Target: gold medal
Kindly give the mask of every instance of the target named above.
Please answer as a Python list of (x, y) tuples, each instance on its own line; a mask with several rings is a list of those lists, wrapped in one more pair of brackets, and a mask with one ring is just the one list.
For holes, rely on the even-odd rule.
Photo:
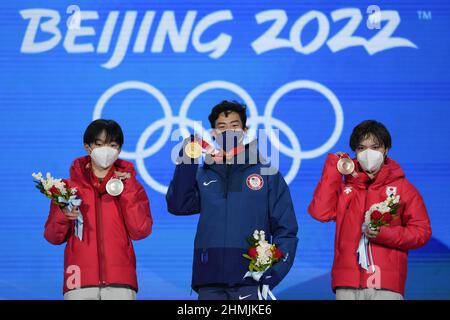
[(121, 194), (124, 188), (124, 184), (123, 183), (120, 179), (115, 178), (111, 178), (106, 185), (106, 192), (112, 196), (117, 196)]
[(352, 174), (354, 172), (355, 168), (354, 162), (349, 158), (340, 158), (337, 164), (337, 168), (340, 173), (344, 175)]
[(198, 143), (194, 142), (191, 142), (187, 144), (184, 149), (186, 155), (191, 158), (197, 158), (201, 156), (202, 152), (202, 148)]

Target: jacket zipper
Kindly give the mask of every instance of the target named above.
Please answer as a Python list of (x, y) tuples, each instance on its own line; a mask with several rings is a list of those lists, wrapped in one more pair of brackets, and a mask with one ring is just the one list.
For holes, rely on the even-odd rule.
[[(226, 204), (225, 219), (225, 223), (224, 244), (224, 248), (226, 248), (227, 236), (228, 216), (229, 205), (228, 204), (228, 197), (229, 183), (229, 179), (231, 167), (232, 166), (228, 164), (224, 164), (226, 165), (226, 175), (225, 194)], [(224, 260), (223, 263), (223, 278), (225, 282), (225, 266), (226, 264)]]
[[(368, 192), (369, 186), (366, 186), (365, 189), (365, 193), (364, 210), (364, 220), (365, 218), (365, 213), (367, 209), (365, 208), (367, 208), (367, 204)], [(360, 274), (360, 284), (359, 288), (361, 289), (363, 288), (362, 283), (362, 278)]]
[(99, 282), (100, 286), (105, 286), (106, 284), (104, 274), (104, 267), (103, 263), (104, 257), (103, 237), (102, 220), (101, 199), (102, 195), (97, 191), (96, 192), (96, 211), (97, 235), (97, 247), (99, 266)]
[(229, 184), (229, 179), (231, 167), (231, 165), (227, 164), (226, 165), (226, 176), (225, 193), (225, 197), (227, 200), (228, 196)]

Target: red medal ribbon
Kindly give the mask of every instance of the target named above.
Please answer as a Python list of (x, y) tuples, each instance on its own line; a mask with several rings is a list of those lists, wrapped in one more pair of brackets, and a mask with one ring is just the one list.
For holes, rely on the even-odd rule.
[(101, 194), (105, 193), (106, 189), (106, 185), (108, 181), (112, 178), (115, 172), (115, 170), (114, 166), (112, 166), (105, 177), (103, 179), (101, 183), (100, 184), (100, 179), (94, 174), (92, 168), (91, 171), (91, 179), (94, 185), (94, 186), (99, 192)]
[(196, 141), (192, 135), (191, 137), (191, 141), (193, 142), (197, 142), (202, 148), (206, 153), (211, 154), (211, 155), (215, 160), (223, 157), (230, 158), (238, 154), (244, 150), (245, 146), (244, 145), (240, 145), (234, 148), (227, 152), (219, 151), (217, 150), (206, 141), (200, 138), (197, 138)]

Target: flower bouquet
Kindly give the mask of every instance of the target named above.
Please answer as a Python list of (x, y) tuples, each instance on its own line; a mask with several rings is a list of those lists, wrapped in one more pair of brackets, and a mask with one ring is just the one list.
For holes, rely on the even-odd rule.
[(397, 211), (400, 206), (399, 202), (400, 200), (400, 196), (389, 195), (383, 202), (377, 203), (371, 206), (365, 215), (365, 225), (371, 229), (376, 230), (382, 226), (389, 226), (392, 220), (397, 219)]
[[(249, 267), (249, 271), (245, 274), (244, 278), (251, 277), (258, 282), (266, 270), (270, 268), (273, 264), (279, 261), (283, 257), (283, 253), (273, 244), (268, 243), (265, 237), (265, 232), (261, 230), (262, 231), (255, 230), (252, 236), (247, 239), (250, 246), (247, 253), (243, 254), (243, 257), (250, 260)], [(268, 294), (274, 301), (276, 299), (270, 290), (268, 285), (262, 285), (262, 292), (258, 289), (258, 296), (260, 300), (267, 299)]]
[[(56, 179), (52, 177), (50, 173), (46, 173), (46, 178), (43, 177), (42, 173), (33, 173), (32, 175), (36, 184), (36, 188), (44, 195), (52, 200), (52, 202), (59, 206), (61, 209), (66, 208), (71, 212), (74, 206), (79, 206), (82, 200), (77, 196), (77, 188), (69, 186), (67, 180), (63, 179)], [(78, 209), (78, 217), (76, 221), (75, 228), (75, 234), (81, 241), (82, 239), (83, 218), (80, 211)]]
[(384, 201), (374, 204), (366, 211), (365, 216), (364, 223), (362, 226), (362, 234), (357, 251), (359, 259), (358, 263), (360, 264), (363, 269), (368, 270), (369, 266), (372, 265), (372, 271), (375, 272), (375, 264), (373, 259), (370, 241), (365, 234), (365, 232), (368, 228), (374, 231), (378, 230), (381, 226), (389, 226), (392, 221), (398, 217), (397, 211), (400, 206), (400, 195), (389, 194)]

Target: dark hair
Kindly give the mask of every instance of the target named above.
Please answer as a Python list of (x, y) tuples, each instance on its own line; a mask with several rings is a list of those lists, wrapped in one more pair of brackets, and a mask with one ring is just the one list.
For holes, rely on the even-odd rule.
[(372, 135), (376, 141), (386, 149), (390, 149), (392, 145), (391, 136), (389, 132), (383, 124), (374, 120), (366, 120), (357, 125), (353, 130), (350, 139), (350, 147), (354, 152), (358, 146), (363, 140)]
[(224, 100), (218, 104), (212, 109), (208, 119), (212, 128), (215, 128), (215, 123), (218, 118), (220, 114), (224, 112), (226, 117), (232, 112), (238, 113), (242, 122), (244, 130), (246, 127), (246, 123), (247, 119), (246, 110), (246, 106), (236, 101), (230, 101)]
[(90, 144), (94, 143), (98, 136), (105, 130), (106, 136), (106, 143), (116, 142), (120, 147), (123, 145), (124, 139), (123, 133), (121, 127), (116, 121), (112, 120), (101, 119), (97, 119), (89, 124), (84, 133), (83, 140), (84, 144)]

